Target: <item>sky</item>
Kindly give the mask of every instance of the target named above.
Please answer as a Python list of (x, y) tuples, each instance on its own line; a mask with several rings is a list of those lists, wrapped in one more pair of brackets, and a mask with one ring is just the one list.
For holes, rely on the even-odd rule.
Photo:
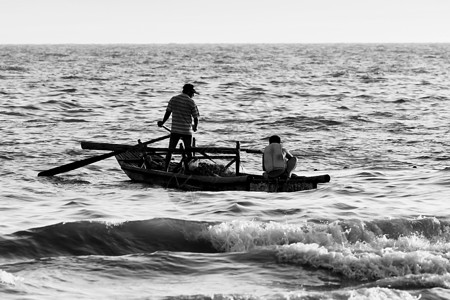
[(419, 43), (450, 43), (450, 0), (218, 0), (0, 0), (0, 44), (54, 44), (77, 43), (83, 44), (134, 43), (142, 44), (165, 43)]

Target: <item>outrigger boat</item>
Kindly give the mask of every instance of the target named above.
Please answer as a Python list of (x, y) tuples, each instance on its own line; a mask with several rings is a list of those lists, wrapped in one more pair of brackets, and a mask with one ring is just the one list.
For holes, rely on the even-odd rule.
[[(186, 158), (186, 150), (181, 147), (170, 152), (181, 157), (180, 162), (171, 162), (167, 172), (164, 168), (164, 157), (170, 149), (149, 147), (142, 143), (142, 147), (114, 144), (89, 142), (81, 142), (82, 149), (101, 150), (111, 150), (115, 152), (115, 156), (121, 168), (131, 180), (169, 188), (175, 188), (184, 190), (209, 191), (226, 191), (230, 190), (245, 191), (286, 192), (291, 192), (316, 189), (319, 183), (325, 183), (330, 181), (330, 175), (306, 176), (297, 176), (289, 178), (266, 178), (262, 175), (240, 173), (241, 152), (262, 154), (261, 150), (244, 149), (240, 148), (240, 143), (236, 141), (236, 147), (232, 148), (220, 147), (192, 147), (192, 163), (187, 174), (182, 164)], [(216, 164), (216, 161), (225, 161), (229, 163), (225, 165)], [(234, 172), (229, 168), (234, 164)], [(215, 164), (203, 163), (206, 160)]]

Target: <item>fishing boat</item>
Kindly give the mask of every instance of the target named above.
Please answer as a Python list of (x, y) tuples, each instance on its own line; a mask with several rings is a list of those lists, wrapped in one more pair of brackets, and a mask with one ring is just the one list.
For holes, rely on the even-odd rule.
[[(102, 143), (82, 142), (82, 149), (107, 150), (116, 151), (115, 157), (121, 168), (130, 179), (136, 182), (141, 182), (164, 187), (195, 191), (227, 191), (231, 190), (242, 191), (287, 192), (291, 192), (316, 189), (318, 184), (330, 181), (330, 175), (304, 176), (294, 176), (290, 178), (268, 178), (263, 175), (240, 173), (241, 152), (263, 154), (261, 150), (242, 149), (238, 141), (235, 147), (191, 147), (192, 158), (189, 165), (189, 171), (185, 170), (186, 150), (182, 147), (170, 150), (174, 156), (179, 156), (181, 160), (170, 163), (168, 171), (164, 167), (164, 159), (169, 149), (149, 147), (145, 145), (141, 147)], [(227, 161), (227, 164), (220, 164), (221, 161)], [(229, 168), (234, 164), (234, 171)]]

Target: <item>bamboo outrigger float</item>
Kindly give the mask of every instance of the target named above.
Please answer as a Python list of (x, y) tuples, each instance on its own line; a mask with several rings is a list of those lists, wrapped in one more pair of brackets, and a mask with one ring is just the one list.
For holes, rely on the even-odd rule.
[[(291, 192), (316, 189), (319, 183), (325, 183), (330, 181), (330, 175), (306, 176), (300, 176), (289, 178), (279, 178), (269, 179), (261, 175), (241, 173), (240, 168), (241, 159), (240, 158), (241, 152), (262, 154), (260, 150), (244, 149), (240, 148), (240, 143), (236, 142), (236, 148), (216, 147), (195, 147), (191, 148), (193, 158), (191, 162), (198, 162), (198, 167), (193, 167), (187, 174), (183, 168), (183, 162), (186, 158), (186, 150), (182, 148), (171, 150), (172, 154), (181, 155), (181, 161), (177, 163), (171, 162), (168, 171), (164, 170), (164, 158), (169, 150), (168, 148), (141, 147), (104, 143), (82, 142), (82, 149), (103, 150), (111, 150), (117, 152), (115, 156), (121, 168), (131, 180), (169, 188), (175, 188), (185, 190), (221, 191), (231, 190), (246, 191), (285, 192)], [(228, 161), (227, 165), (209, 165), (216, 167), (213, 173), (211, 168), (202, 168), (208, 164), (201, 163), (206, 160), (211, 161)], [(234, 164), (234, 173), (229, 169)]]

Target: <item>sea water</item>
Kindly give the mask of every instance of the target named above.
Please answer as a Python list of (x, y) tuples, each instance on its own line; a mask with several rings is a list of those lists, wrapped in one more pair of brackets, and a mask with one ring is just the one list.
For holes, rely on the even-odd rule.
[[(450, 105), (450, 44), (178, 45), (0, 45), (0, 299), (446, 299), (450, 298), (450, 146), (449, 135)], [(80, 141), (118, 143), (132, 145), (168, 134), (155, 123), (163, 118), (167, 102), (189, 81), (201, 94), (194, 97), (200, 112), (199, 130), (195, 135), (197, 145), (233, 147), (238, 140), (243, 148), (263, 149), (271, 135), (278, 134), (286, 148), (299, 158), (296, 175), (330, 174), (332, 180), (313, 190), (289, 193), (181, 191), (131, 182), (112, 158), (53, 177), (37, 177), (40, 171), (104, 153), (80, 148)], [(261, 174), (261, 156), (242, 152), (241, 172)], [(154, 145), (166, 147), (167, 139)]]

